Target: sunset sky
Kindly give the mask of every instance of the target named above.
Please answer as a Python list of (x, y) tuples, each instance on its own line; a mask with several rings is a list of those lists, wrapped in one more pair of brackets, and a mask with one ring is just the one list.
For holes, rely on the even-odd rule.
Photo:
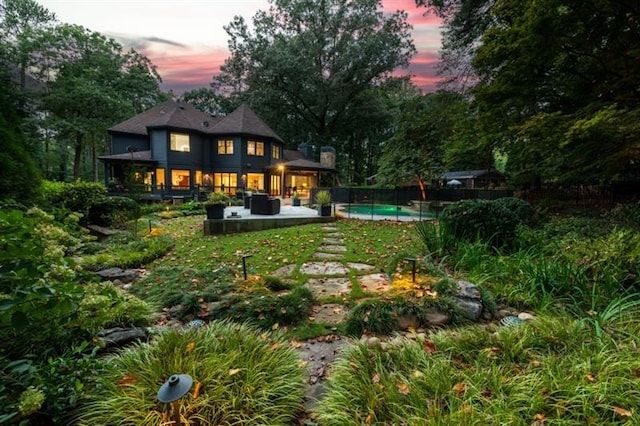
[[(180, 94), (187, 90), (208, 86), (229, 53), (227, 46), (227, 34), (222, 27), (232, 21), (234, 15), (242, 15), (249, 24), (257, 10), (267, 10), (268, 0), (35, 0), (55, 14), (58, 20), (65, 23), (81, 25), (91, 30), (116, 39), (126, 48), (132, 47), (149, 58), (157, 67), (163, 80), (162, 89)], [(385, 11), (390, 12), (403, 8), (409, 15), (409, 23), (413, 25), (413, 37), (418, 53), (414, 56), (410, 68), (404, 72), (412, 75), (414, 83), (425, 92), (435, 91), (435, 66), (438, 60), (438, 51), (441, 45), (439, 22), (435, 16), (424, 16), (424, 9), (416, 9), (414, 0), (382, 0)]]

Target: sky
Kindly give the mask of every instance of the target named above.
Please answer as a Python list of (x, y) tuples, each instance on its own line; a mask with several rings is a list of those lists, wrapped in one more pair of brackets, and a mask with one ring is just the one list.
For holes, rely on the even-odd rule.
[[(231, 22), (234, 16), (240, 15), (250, 24), (257, 10), (268, 10), (269, 0), (35, 0), (55, 15), (59, 22), (77, 24), (117, 40), (127, 49), (131, 47), (151, 60), (156, 66), (163, 80), (162, 89), (180, 95), (185, 91), (208, 86), (228, 55), (227, 35), (223, 27)], [(399, 9), (405, 10), (409, 16), (409, 22), (413, 27), (412, 37), (418, 53), (413, 57), (410, 67), (402, 74), (410, 74), (414, 83), (426, 93), (434, 91), (437, 80), (435, 68), (439, 58), (438, 54), (441, 44), (439, 21), (434, 15), (424, 16), (424, 9), (415, 8), (415, 0), (382, 0), (384, 12), (393, 12)]]

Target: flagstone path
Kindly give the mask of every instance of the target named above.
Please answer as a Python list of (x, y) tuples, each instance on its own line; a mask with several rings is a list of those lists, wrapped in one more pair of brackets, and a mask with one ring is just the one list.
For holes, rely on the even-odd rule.
[[(344, 236), (334, 225), (325, 225), (321, 228), (324, 233), (322, 243), (312, 257), (317, 260), (303, 263), (297, 271), (308, 276), (306, 284), (317, 299), (332, 297), (346, 297), (351, 290), (352, 283), (350, 276), (354, 276), (361, 287), (369, 292), (387, 291), (389, 287), (389, 279), (385, 273), (375, 272), (376, 267), (365, 263), (347, 262), (342, 260), (348, 248), (344, 245)], [(309, 340), (301, 343), (299, 350), (302, 361), (306, 363), (309, 387), (306, 395), (305, 408), (309, 413), (324, 393), (324, 384), (331, 364), (349, 342), (347, 338), (334, 335)], [(348, 308), (342, 304), (331, 303), (313, 306), (313, 320), (331, 326), (339, 324), (348, 314)], [(297, 265), (285, 265), (271, 274), (285, 279), (295, 273)]]

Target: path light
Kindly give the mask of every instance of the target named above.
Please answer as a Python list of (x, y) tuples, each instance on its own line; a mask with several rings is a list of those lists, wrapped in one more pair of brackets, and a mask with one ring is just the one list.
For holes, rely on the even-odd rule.
[(188, 374), (181, 374), (179, 375), (172, 375), (160, 388), (157, 394), (157, 399), (161, 402), (167, 404), (171, 403), (175, 425), (181, 425), (180, 418), (180, 410), (179, 399), (186, 395), (193, 383), (193, 379)]
[(246, 259), (253, 256), (254, 255), (249, 254), (247, 255), (243, 255), (242, 257), (243, 273), (245, 282), (247, 279), (247, 278)]
[(413, 262), (412, 263), (412, 282), (414, 282), (415, 284), (416, 270), (416, 258), (406, 257), (405, 256), (404, 260)]

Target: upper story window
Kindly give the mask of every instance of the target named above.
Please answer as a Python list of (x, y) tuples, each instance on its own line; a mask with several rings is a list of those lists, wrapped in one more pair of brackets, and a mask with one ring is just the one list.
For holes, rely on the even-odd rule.
[(252, 141), (248, 141), (247, 144), (247, 155), (260, 156), (264, 156), (264, 143), (262, 142)]
[(173, 151), (190, 152), (190, 139), (188, 134), (174, 133), (170, 133), (170, 149)]
[(280, 149), (278, 146), (274, 145), (272, 147), (272, 158), (275, 159), (280, 159)]
[(233, 140), (229, 139), (230, 140), (218, 140), (218, 151), (217, 149), (218, 154), (222, 154), (222, 155), (226, 154), (229, 155), (234, 153), (233, 150)]

